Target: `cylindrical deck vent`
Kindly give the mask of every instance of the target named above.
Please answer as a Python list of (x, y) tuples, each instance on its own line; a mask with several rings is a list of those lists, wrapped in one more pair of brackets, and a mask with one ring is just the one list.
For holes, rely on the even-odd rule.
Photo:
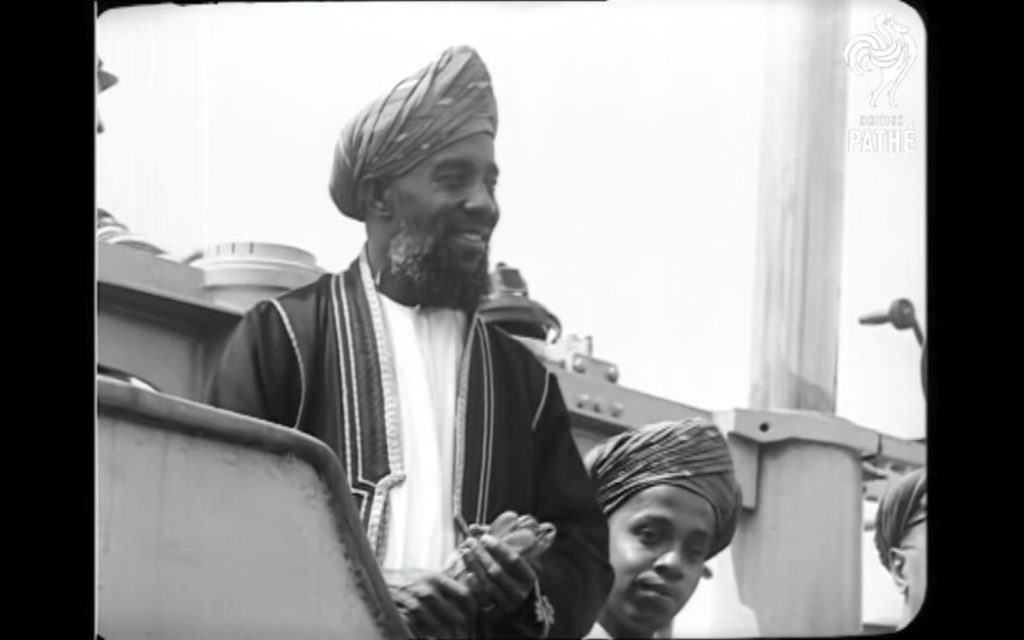
[(270, 243), (250, 242), (235, 242), (216, 245), (207, 248), (188, 263), (204, 272), (205, 291), (212, 300), (246, 310), (261, 300), (272, 298), (312, 282), (325, 273), (316, 263), (315, 257), (310, 253), (291, 246)]

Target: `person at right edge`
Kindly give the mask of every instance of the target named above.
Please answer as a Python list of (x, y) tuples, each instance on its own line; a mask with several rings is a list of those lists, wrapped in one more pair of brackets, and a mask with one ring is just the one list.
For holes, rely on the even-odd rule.
[(903, 615), (900, 624), (901, 628), (909, 624), (921, 608), (927, 586), (927, 476), (925, 468), (921, 468), (911, 472), (900, 478), (891, 485), (879, 500), (876, 518), (875, 543), (882, 564), (892, 577), (904, 601)]

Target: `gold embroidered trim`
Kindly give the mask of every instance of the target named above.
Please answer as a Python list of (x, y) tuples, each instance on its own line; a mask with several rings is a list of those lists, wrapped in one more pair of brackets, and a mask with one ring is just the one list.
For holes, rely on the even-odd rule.
[(456, 402), (456, 423), (453, 490), (453, 515), (464, 515), (462, 509), (462, 497), (465, 468), (465, 450), (466, 412), (468, 389), (468, 384), (474, 340), (476, 336), (477, 320), (475, 316), (470, 323), (470, 329), (461, 360), (458, 390)]
[(386, 529), (386, 513), (385, 506), (389, 497), (388, 493), (392, 488), (405, 480), (402, 458), (400, 420), (397, 404), (397, 386), (395, 380), (394, 365), (386, 338), (387, 334), (377, 293), (368, 259), (368, 249), (364, 249), (359, 258), (359, 268), (364, 291), (370, 310), (381, 373), (381, 385), (383, 395), (387, 453), (390, 472), (377, 483), (371, 507), (368, 536), (379, 560), (383, 560), (386, 549), (386, 540), (382, 534)]
[[(358, 487), (358, 483), (368, 483), (362, 476), (361, 456), (355, 461), (352, 456), (351, 443), (347, 428), (347, 422), (349, 415), (347, 376), (345, 370), (345, 355), (342, 349), (343, 341), (341, 332), (343, 324), (338, 309), (338, 297), (345, 301), (345, 294), (340, 275), (334, 275), (334, 286), (331, 291), (338, 352), (338, 361), (343, 408), (342, 421), (340, 427), (342, 431), (341, 438), (344, 444), (346, 457), (345, 464), (346, 472), (351, 490), (363, 497), (363, 508), (367, 513), (359, 515), (368, 522), (368, 505), (366, 499), (370, 493)], [(347, 306), (346, 302), (345, 307), (346, 312), (344, 316), (345, 335), (349, 337)], [(358, 448), (360, 435), (357, 429), (356, 444)], [(358, 422), (358, 415), (354, 419)]]
[(293, 428), (298, 429), (303, 412), (306, 394), (306, 380), (303, 362), (296, 336), (286, 313), (279, 301), (275, 299), (269, 300), (280, 316), (288, 335), (296, 357), (299, 371), (300, 383), (300, 403)]
[(493, 367), (489, 337), (482, 321), (480, 321), (483, 370), (483, 395), (484, 403), (483, 407), (484, 417), (482, 448), (481, 471), (477, 508), (478, 512), (478, 520), (487, 517), (487, 511), (493, 449), (494, 423), (494, 406)]
[(547, 373), (545, 379), (545, 383), (542, 395), (531, 424), (531, 431), (535, 431), (546, 402), (553, 373)]

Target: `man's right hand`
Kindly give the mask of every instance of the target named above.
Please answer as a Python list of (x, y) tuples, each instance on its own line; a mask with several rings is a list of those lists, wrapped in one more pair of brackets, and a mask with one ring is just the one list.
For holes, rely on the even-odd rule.
[(468, 587), (440, 573), (384, 571), (393, 600), (415, 638), (450, 638), (469, 637), (471, 623), (476, 610), (475, 598)]

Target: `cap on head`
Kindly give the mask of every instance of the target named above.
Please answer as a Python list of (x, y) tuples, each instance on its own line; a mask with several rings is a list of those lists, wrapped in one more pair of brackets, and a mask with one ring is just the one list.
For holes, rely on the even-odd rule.
[(874, 542), (883, 566), (890, 571), (890, 551), (899, 547), (907, 533), (914, 527), (927, 519), (927, 468), (920, 468), (906, 474), (891, 484), (879, 500), (876, 513)]

